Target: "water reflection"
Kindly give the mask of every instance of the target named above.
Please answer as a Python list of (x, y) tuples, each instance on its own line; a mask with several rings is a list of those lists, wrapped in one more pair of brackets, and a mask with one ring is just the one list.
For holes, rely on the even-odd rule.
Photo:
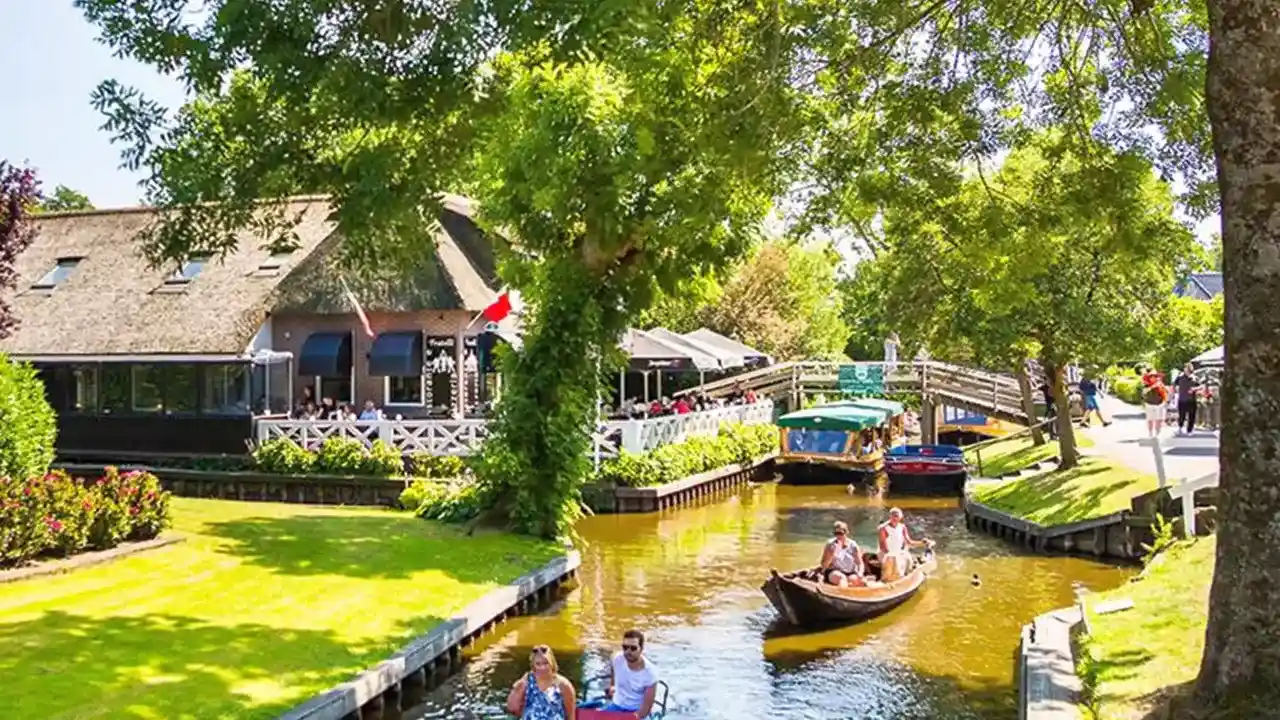
[[(624, 630), (636, 626), (648, 635), (648, 654), (673, 690), (667, 718), (915, 718), (970, 720), (1011, 717), (1013, 709), (1013, 659), (1019, 627), (1036, 614), (1071, 603), (1074, 580), (1096, 590), (1116, 586), (1132, 571), (1077, 558), (1025, 555), (993, 538), (967, 532), (956, 499), (847, 495), (843, 488), (760, 485), (698, 507), (648, 515), (600, 516), (585, 519), (578, 528), (586, 540), (579, 586), (544, 614), (511, 622), (504, 631), (469, 651), (465, 668), (431, 693), (424, 705), (405, 715), (410, 718), (500, 718), (508, 687), (527, 669), (529, 648), (545, 642), (555, 648), (564, 675), (578, 680), (605, 672)], [(875, 547), (875, 531), (891, 504), (903, 508), (914, 536), (938, 540), (939, 570), (913, 599), (888, 614), (859, 625), (808, 633), (786, 632), (758, 588), (770, 568), (787, 569), (816, 563), (834, 520), (844, 519), (861, 545)], [(979, 588), (969, 582), (975, 572), (984, 580)]]

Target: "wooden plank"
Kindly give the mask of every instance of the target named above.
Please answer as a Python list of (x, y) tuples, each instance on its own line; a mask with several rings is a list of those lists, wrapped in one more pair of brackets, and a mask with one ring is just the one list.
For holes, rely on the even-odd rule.
[(1019, 665), (1024, 672), (1020, 684), (1023, 691), (1020, 700), (1020, 717), (1030, 720), (1076, 720), (1080, 717), (1077, 704), (1082, 685), (1076, 673), (1070, 642), (1072, 628), (1083, 620), (1077, 607), (1060, 609), (1037, 617), (1024, 633)]

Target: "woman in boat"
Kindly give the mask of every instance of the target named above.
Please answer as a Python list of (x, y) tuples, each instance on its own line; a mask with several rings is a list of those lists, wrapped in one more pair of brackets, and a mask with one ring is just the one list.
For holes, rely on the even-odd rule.
[(848, 525), (842, 521), (836, 521), (833, 528), (834, 536), (825, 546), (821, 562), (823, 580), (838, 587), (866, 586), (863, 576), (865, 565), (860, 547), (848, 536)]
[(889, 512), (889, 520), (879, 526), (879, 556), (881, 560), (881, 573), (880, 578), (882, 582), (889, 583), (902, 577), (911, 571), (913, 562), (909, 549), (913, 547), (933, 547), (933, 541), (929, 539), (917, 540), (912, 539), (903, 520), (903, 512), (894, 506)]
[(576, 716), (576, 694), (572, 683), (558, 673), (558, 665), (551, 648), (545, 645), (534, 646), (530, 657), (531, 671), (513, 685), (507, 701), (507, 709), (510, 714), (523, 720), (574, 720)]

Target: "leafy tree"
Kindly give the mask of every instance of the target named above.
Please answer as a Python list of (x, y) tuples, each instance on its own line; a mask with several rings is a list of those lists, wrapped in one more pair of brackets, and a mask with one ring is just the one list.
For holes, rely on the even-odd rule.
[(636, 323), (641, 330), (660, 326), (678, 333), (692, 332), (703, 326), (706, 314), (719, 300), (723, 292), (722, 283), (713, 272), (698, 275), (678, 284), (674, 292), (668, 293), (655, 288), (651, 305), (641, 312)]
[(57, 185), (52, 195), (47, 195), (33, 208), (33, 212), (39, 213), (84, 210), (91, 210), (95, 208), (86, 195), (63, 185)]
[(736, 268), (719, 299), (704, 315), (707, 327), (780, 359), (837, 359), (842, 357), (849, 331), (841, 316), (836, 273), (841, 258), (828, 243), (803, 243), (791, 241), (773, 241), (758, 247), (746, 261)]
[(17, 279), (14, 263), (23, 250), (27, 248), (34, 239), (35, 229), (28, 221), (28, 216), (39, 197), (39, 185), (34, 172), (28, 168), (18, 168), (0, 159), (0, 338), (7, 337), (17, 322), (4, 296), (6, 292), (14, 290)]
[(1224, 303), (1222, 295), (1208, 301), (1185, 297), (1173, 297), (1154, 318), (1148, 333), (1154, 349), (1150, 356), (1155, 367), (1164, 370), (1179, 368), (1199, 354), (1223, 343), (1224, 315)]

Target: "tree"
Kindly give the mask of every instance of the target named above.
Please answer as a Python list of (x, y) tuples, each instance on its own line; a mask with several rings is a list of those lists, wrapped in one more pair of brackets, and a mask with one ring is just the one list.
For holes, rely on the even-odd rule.
[(36, 229), (28, 222), (28, 216), (39, 197), (39, 185), (34, 172), (28, 168), (19, 168), (0, 159), (0, 338), (8, 337), (17, 321), (4, 297), (5, 292), (14, 290), (17, 279), (14, 264), (17, 258), (33, 241)]
[(1280, 494), (1275, 481), (1280, 472), (1280, 318), (1275, 309), (1280, 290), (1280, 179), (1273, 170), (1280, 155), (1280, 130), (1273, 113), (1280, 96), (1280, 6), (1266, 0), (1213, 0), (1209, 5), (1211, 48), (1207, 92), (1222, 201), (1226, 328), (1220, 475), (1220, 524), (1204, 656), (1195, 692), (1200, 706), (1230, 710), (1226, 717), (1264, 717), (1274, 715), (1280, 695), (1280, 549)]
[(747, 260), (737, 267), (718, 301), (707, 309), (704, 319), (708, 327), (779, 359), (837, 359), (842, 357), (849, 333), (841, 314), (836, 273), (841, 258), (828, 243), (803, 243), (791, 241), (772, 241), (757, 248)]
[(679, 333), (693, 332), (703, 326), (706, 314), (719, 300), (723, 292), (721, 281), (715, 273), (699, 274), (679, 284), (672, 293), (664, 292), (660, 287), (654, 288), (652, 304), (640, 313), (636, 325), (642, 329), (661, 327)]
[(63, 185), (57, 185), (52, 195), (46, 195), (32, 210), (36, 213), (73, 211), (82, 210), (91, 210), (95, 208), (86, 195)]
[(1155, 317), (1148, 332), (1153, 348), (1151, 355), (1153, 366), (1164, 371), (1182, 366), (1196, 356), (1223, 343), (1224, 313), (1223, 297), (1219, 296), (1210, 301), (1187, 297), (1173, 297)]

